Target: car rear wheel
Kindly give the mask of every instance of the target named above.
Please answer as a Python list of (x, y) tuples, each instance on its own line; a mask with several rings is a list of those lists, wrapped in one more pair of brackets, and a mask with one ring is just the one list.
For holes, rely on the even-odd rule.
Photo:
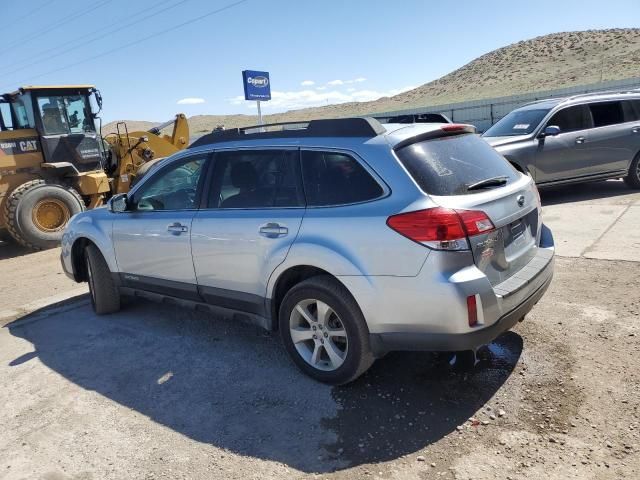
[(295, 286), (286, 294), (279, 312), (279, 327), (284, 345), (294, 362), (304, 373), (321, 382), (336, 385), (351, 382), (367, 370), (374, 360), (369, 344), (369, 333), (363, 316), (356, 302), (343, 285), (328, 276), (318, 276), (304, 281)]
[(121, 306), (121, 300), (118, 288), (113, 280), (108, 266), (104, 258), (96, 246), (92, 245), (88, 245), (85, 250), (85, 257), (87, 277), (92, 305), (95, 312), (99, 315), (113, 313), (119, 311)]
[(638, 154), (632, 162), (627, 177), (624, 179), (628, 186), (635, 189), (640, 189), (640, 154)]

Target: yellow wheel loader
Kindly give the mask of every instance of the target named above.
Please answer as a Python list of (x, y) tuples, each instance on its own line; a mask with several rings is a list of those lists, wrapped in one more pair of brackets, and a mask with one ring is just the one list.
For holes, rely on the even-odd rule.
[[(99, 206), (114, 193), (126, 193), (132, 184), (154, 161), (186, 148), (189, 140), (189, 130), (186, 117), (179, 113), (174, 119), (147, 132), (128, 132), (125, 123), (117, 123), (117, 133), (107, 135), (103, 138), (96, 128), (97, 115), (102, 107), (102, 97), (94, 85), (65, 85), (61, 86), (25, 86), (14, 92), (0, 95), (0, 237), (11, 237), (19, 243), (33, 249), (49, 248), (58, 244), (67, 223), (71, 216), (84, 210)], [(172, 135), (161, 135), (160, 130), (173, 124)]]

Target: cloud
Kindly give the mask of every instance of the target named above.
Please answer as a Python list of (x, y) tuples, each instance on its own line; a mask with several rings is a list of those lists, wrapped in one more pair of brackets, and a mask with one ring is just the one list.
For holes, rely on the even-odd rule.
[(330, 81), (326, 84), (329, 85), (333, 86), (342, 85), (344, 82), (342, 80), (337, 79), (335, 80)]
[(356, 88), (350, 87), (352, 88), (348, 88), (347, 91), (348, 92), (355, 92), (356, 90)]
[(357, 78), (344, 81), (345, 84), (361, 83), (367, 80), (365, 77), (359, 77)]
[(178, 106), (179, 105), (190, 105), (201, 104), (205, 103), (205, 99), (196, 97), (187, 97), (177, 101)]
[(315, 82), (311, 80), (305, 80), (301, 82), (302, 87), (303, 86), (311, 86), (315, 84)]
[[(264, 109), (283, 111), (288, 110), (352, 102), (362, 102), (395, 95), (414, 88), (414, 86), (408, 86), (403, 88), (393, 89), (386, 91), (349, 89), (350, 91), (344, 92), (336, 89), (324, 91), (313, 90), (309, 89), (297, 91), (272, 91), (272, 100), (261, 103)], [(237, 105), (246, 104), (248, 108), (254, 108), (254, 102), (245, 102), (244, 96), (239, 96), (229, 99), (230, 103)]]
[(316, 90), (322, 91), (327, 89), (327, 87), (325, 86), (319, 86), (321, 87), (316, 87)]

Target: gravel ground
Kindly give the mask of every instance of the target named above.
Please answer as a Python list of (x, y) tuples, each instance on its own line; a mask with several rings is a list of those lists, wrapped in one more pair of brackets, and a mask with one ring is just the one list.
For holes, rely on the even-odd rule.
[(349, 387), (331, 388), (309, 380), (294, 369), (275, 336), (226, 320), (213, 321), (205, 315), (142, 302), (110, 317), (94, 317), (86, 300), (22, 317), (0, 330), (0, 426), (0, 478), (84, 479), (225, 478), (416, 478), (497, 479), (638, 478), (640, 468), (638, 430), (639, 382), (637, 346), (640, 305), (638, 268), (636, 263), (581, 259), (558, 259), (556, 277), (548, 293), (526, 320), (482, 352), (480, 363), (471, 371), (459, 371), (440, 355), (394, 353), (377, 362), (368, 373)]
[[(631, 192), (618, 181), (544, 192), (545, 220), (555, 230), (558, 249), (555, 278), (548, 292), (523, 323), (480, 352), (479, 363), (470, 371), (451, 365), (447, 356), (423, 353), (394, 353), (376, 362), (369, 372), (348, 387), (332, 388), (314, 382), (297, 372), (275, 336), (235, 322), (141, 301), (112, 316), (96, 317), (79, 288), (58, 269), (58, 250), (29, 254), (12, 246), (0, 246), (0, 366), (0, 479), (40, 479), (44, 480), (265, 478), (498, 479), (640, 479), (639, 437), (640, 373), (637, 351), (640, 326), (640, 244), (634, 227), (640, 218), (640, 194)], [(42, 305), (75, 295), (68, 303), (27, 313)], [(605, 260), (616, 256), (637, 261)]]

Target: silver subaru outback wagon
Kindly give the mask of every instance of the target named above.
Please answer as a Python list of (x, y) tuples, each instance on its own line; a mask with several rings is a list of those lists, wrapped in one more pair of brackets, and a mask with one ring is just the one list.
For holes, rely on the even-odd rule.
[(120, 310), (122, 295), (132, 295), (202, 308), (252, 322), (270, 330), (279, 330), (286, 350), (300, 369), (317, 380), (338, 385), (354, 380), (389, 350), (469, 351), (488, 343), (524, 317), (545, 292), (552, 278), (554, 247), (551, 231), (542, 223), (540, 201), (534, 181), (516, 170), (465, 124), (381, 124), (370, 117), (333, 120), (314, 120), (304, 125), (233, 130), (212, 133), (195, 142), (189, 149), (164, 160), (127, 195), (114, 196), (105, 208), (84, 212), (72, 218), (62, 239), (62, 264), (67, 274), (77, 282), (88, 281), (94, 310), (100, 315)]

